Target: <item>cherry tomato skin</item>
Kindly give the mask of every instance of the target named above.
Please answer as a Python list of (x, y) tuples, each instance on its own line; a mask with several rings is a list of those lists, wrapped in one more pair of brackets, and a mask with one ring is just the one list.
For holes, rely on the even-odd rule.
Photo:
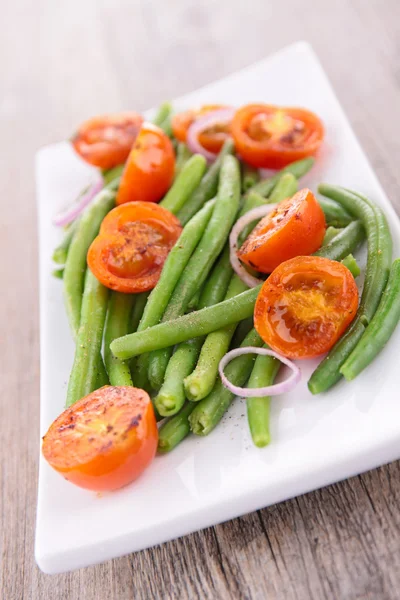
[(279, 169), (290, 163), (316, 154), (324, 138), (324, 129), (323, 124), (319, 117), (310, 111), (299, 108), (282, 108), (269, 105), (256, 104), (244, 106), (236, 112), (231, 123), (231, 133), (235, 143), (236, 150), (243, 160), (254, 167), (261, 168)]
[(178, 219), (166, 209), (159, 205), (147, 202), (131, 202), (120, 205), (109, 212), (103, 221), (98, 235), (90, 246), (87, 257), (88, 266), (99, 281), (109, 288), (124, 293), (137, 293), (151, 290), (156, 284), (160, 276), (162, 268), (170, 250), (179, 237), (182, 228)]
[(117, 489), (134, 481), (149, 465), (155, 456), (158, 439), (158, 432), (153, 408), (148, 394), (143, 390), (131, 387), (117, 387), (105, 386), (83, 398), (63, 412), (52, 424), (43, 439), (42, 453), (49, 464), (69, 481), (83, 488), (96, 491), (108, 491)]
[(277, 352), (291, 359), (314, 358), (329, 351), (354, 319), (358, 306), (358, 290), (354, 279), (349, 270), (340, 263), (326, 258), (309, 256), (305, 257), (300, 256), (280, 264), (264, 283), (258, 296), (254, 312), (254, 323), (257, 331), (267, 345)]
[[(174, 136), (181, 142), (186, 142), (188, 129), (193, 122), (207, 114), (227, 107), (223, 105), (205, 105), (198, 109), (188, 110), (174, 115), (172, 119), (172, 127)], [(206, 130), (199, 134), (198, 140), (202, 147), (213, 153), (218, 153), (221, 149), (224, 143), (229, 136), (230, 127), (225, 124)]]
[(125, 112), (120, 114), (97, 116), (83, 123), (73, 137), (71, 141), (74, 148), (81, 158), (90, 164), (105, 170), (110, 169), (125, 162), (129, 154), (141, 127), (143, 119), (137, 112)]
[(252, 268), (264, 273), (270, 273), (282, 262), (299, 255), (306, 255), (311, 254), (320, 248), (323, 240), (326, 228), (325, 216), (313, 193), (309, 189), (305, 188), (298, 192), (292, 197), (278, 204), (275, 209), (262, 219), (238, 251), (238, 255), (241, 260)]
[(173, 180), (175, 168), (175, 153), (170, 139), (160, 128), (148, 123), (144, 123), (138, 135), (127, 160), (120, 184), (116, 200), (117, 205), (132, 201), (159, 202), (168, 190)]

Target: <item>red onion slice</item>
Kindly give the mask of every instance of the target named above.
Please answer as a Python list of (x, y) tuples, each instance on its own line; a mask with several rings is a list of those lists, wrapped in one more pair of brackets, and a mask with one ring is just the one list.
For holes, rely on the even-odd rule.
[(236, 109), (230, 108), (226, 108), (210, 112), (194, 121), (188, 130), (186, 141), (191, 152), (201, 154), (206, 158), (209, 163), (214, 161), (218, 154), (215, 154), (205, 149), (200, 143), (198, 139), (199, 134), (215, 125), (229, 123), (232, 119)]
[(243, 282), (250, 288), (255, 287), (261, 283), (264, 283), (264, 280), (255, 277), (248, 272), (237, 256), (238, 244), (238, 239), (243, 229), (250, 223), (265, 216), (275, 208), (277, 204), (273, 203), (257, 207), (243, 215), (235, 224), (232, 229), (229, 237), (230, 249), (230, 262), (233, 269)]
[[(219, 375), (224, 386), (236, 395), (247, 398), (252, 397), (274, 396), (285, 393), (293, 389), (299, 382), (301, 378), (301, 371), (292, 361), (281, 355), (267, 348), (249, 347), (240, 347), (229, 352), (222, 358), (219, 364)], [(292, 373), (289, 378), (282, 382), (259, 388), (244, 388), (236, 386), (229, 381), (224, 373), (224, 369), (229, 362), (235, 358), (245, 354), (255, 354), (260, 355), (273, 356), (292, 370)]]
[(62, 227), (74, 221), (81, 213), (84, 209), (102, 189), (105, 183), (102, 178), (89, 186), (89, 188), (84, 193), (79, 195), (75, 201), (63, 210), (58, 213), (53, 219), (54, 225)]

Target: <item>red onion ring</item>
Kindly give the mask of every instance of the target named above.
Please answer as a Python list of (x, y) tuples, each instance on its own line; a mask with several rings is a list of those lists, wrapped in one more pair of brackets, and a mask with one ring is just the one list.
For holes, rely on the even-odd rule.
[(232, 229), (229, 237), (230, 249), (230, 262), (233, 269), (243, 282), (250, 288), (255, 287), (261, 283), (264, 283), (264, 280), (255, 277), (248, 272), (237, 256), (238, 244), (238, 239), (241, 232), (248, 224), (257, 219), (264, 217), (276, 207), (276, 203), (272, 204), (267, 204), (257, 207), (243, 215), (235, 224)]
[(205, 149), (200, 143), (198, 139), (199, 134), (209, 128), (222, 123), (229, 123), (232, 119), (236, 109), (230, 108), (225, 108), (206, 113), (204, 116), (199, 118), (192, 123), (187, 132), (186, 142), (191, 152), (201, 154), (206, 158), (209, 163), (214, 161), (218, 154), (215, 154)]
[(101, 190), (104, 186), (104, 180), (100, 179), (89, 186), (86, 192), (78, 196), (75, 201), (63, 210), (60, 211), (53, 219), (54, 225), (62, 227), (69, 224), (79, 216), (84, 209)]
[[(252, 397), (274, 396), (285, 393), (293, 389), (299, 382), (301, 378), (301, 371), (292, 361), (281, 355), (267, 348), (249, 347), (240, 347), (229, 352), (222, 358), (219, 364), (219, 375), (224, 386), (236, 395), (247, 398)], [(245, 354), (255, 354), (260, 355), (273, 356), (292, 370), (292, 375), (284, 381), (276, 384), (259, 388), (244, 388), (236, 386), (229, 381), (224, 373), (224, 369), (229, 362), (235, 358)]]

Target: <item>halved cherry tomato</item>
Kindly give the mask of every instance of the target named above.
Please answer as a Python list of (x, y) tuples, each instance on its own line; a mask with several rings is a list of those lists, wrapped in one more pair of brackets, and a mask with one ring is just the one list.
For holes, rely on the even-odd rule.
[[(211, 112), (222, 109), (227, 107), (223, 105), (205, 105), (200, 108), (190, 110), (174, 115), (172, 119), (172, 128), (174, 136), (181, 142), (186, 142), (187, 132), (192, 123), (196, 120)], [(202, 147), (213, 153), (218, 153), (221, 149), (225, 141), (229, 135), (229, 126), (225, 123), (208, 129), (199, 134), (198, 140)]]
[(124, 163), (126, 160), (142, 125), (143, 119), (137, 112), (124, 112), (113, 115), (104, 115), (93, 118), (85, 122), (79, 127), (78, 131), (73, 137), (71, 141), (76, 152), (88, 163), (103, 169), (109, 169)]
[(160, 128), (148, 123), (144, 123), (138, 135), (127, 160), (120, 184), (116, 200), (117, 205), (132, 201), (159, 202), (168, 190), (173, 180), (175, 167), (175, 153), (171, 142), (167, 135)]
[(98, 235), (90, 246), (87, 257), (88, 266), (99, 281), (108, 288), (125, 293), (137, 293), (151, 290), (156, 284), (160, 276), (163, 265), (170, 250), (177, 240), (181, 232), (182, 228), (178, 219), (166, 209), (153, 203), (141, 202), (130, 202), (115, 208), (104, 218)]
[(238, 110), (235, 114), (231, 124), (231, 133), (234, 140), (236, 149), (244, 161), (255, 167), (264, 168), (278, 169), (292, 162), (315, 154), (321, 145), (324, 135), (324, 127), (318, 116), (307, 110), (299, 108), (282, 108), (275, 106), (260, 104), (246, 106)]
[(131, 387), (117, 387), (105, 386), (83, 398), (67, 409), (53, 422), (43, 439), (42, 452), (48, 463), (68, 480), (80, 487), (96, 491), (114, 490), (126, 485), (136, 479), (152, 461), (156, 453), (158, 433), (154, 411), (149, 396), (144, 390)]
[(256, 330), (268, 346), (287, 357), (294, 359), (316, 357), (328, 351), (341, 336), (355, 317), (358, 305), (358, 289), (351, 272), (341, 263), (320, 257), (305, 257), (299, 256), (281, 264), (276, 268), (263, 285), (257, 299), (254, 314), (254, 322)]
[(326, 228), (325, 216), (313, 193), (309, 189), (305, 188), (298, 192), (292, 197), (280, 203), (275, 209), (262, 219), (238, 251), (238, 258), (249, 266), (261, 272), (270, 273), (282, 262), (296, 256), (312, 254), (321, 246)]

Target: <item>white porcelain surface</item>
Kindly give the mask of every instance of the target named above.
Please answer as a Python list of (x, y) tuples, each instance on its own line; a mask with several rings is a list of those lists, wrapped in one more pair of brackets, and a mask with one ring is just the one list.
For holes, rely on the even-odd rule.
[[(342, 382), (327, 394), (314, 397), (307, 390), (306, 382), (316, 362), (302, 362), (303, 381), (293, 392), (272, 402), (272, 444), (262, 450), (253, 447), (248, 429), (243, 401), (237, 400), (217, 428), (206, 438), (191, 436), (169, 455), (157, 458), (145, 474), (134, 484), (116, 493), (99, 495), (84, 491), (66, 482), (41, 459), (36, 539), (36, 559), (43, 572), (54, 573), (74, 569), (148, 547), (340, 480), (400, 457), (400, 432), (399, 369), (400, 328), (371, 367), (352, 383)], [(366, 193), (386, 210), (394, 239), (394, 256), (400, 256), (400, 225), (396, 215), (370, 167), (315, 55), (306, 43), (298, 43), (269, 58), (177, 100), (174, 104), (179, 107), (218, 102), (239, 105), (255, 101), (307, 107), (321, 116), (326, 126), (326, 141), (315, 167), (304, 181), (313, 189), (320, 180), (343, 185)], [(75, 156), (66, 142), (44, 148), (37, 153), (37, 188), (39, 209), (41, 332), (41, 429), (42, 436), (54, 418), (63, 410), (67, 383), (74, 350), (63, 305), (61, 282), (51, 277), (51, 253), (61, 234), (51, 223), (52, 215), (92, 178), (92, 171)]]

